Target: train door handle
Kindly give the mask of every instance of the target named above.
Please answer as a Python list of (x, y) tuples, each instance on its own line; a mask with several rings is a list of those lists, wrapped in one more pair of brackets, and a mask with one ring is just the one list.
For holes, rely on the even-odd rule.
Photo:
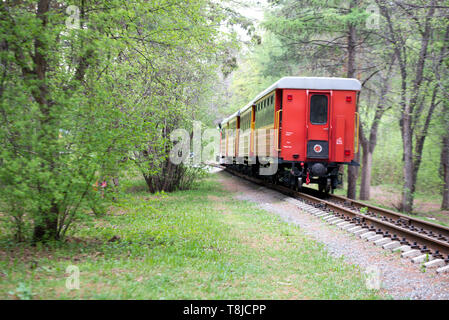
[(327, 130), (326, 131), (330, 129), (328, 127), (324, 127), (326, 128), (323, 128), (323, 130)]

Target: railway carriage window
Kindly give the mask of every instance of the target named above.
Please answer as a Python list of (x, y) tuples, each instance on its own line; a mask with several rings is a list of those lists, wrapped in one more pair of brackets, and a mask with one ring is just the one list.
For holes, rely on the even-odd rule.
[(326, 95), (314, 95), (311, 97), (310, 108), (310, 123), (318, 125), (322, 125), (327, 123), (328, 105), (328, 99)]

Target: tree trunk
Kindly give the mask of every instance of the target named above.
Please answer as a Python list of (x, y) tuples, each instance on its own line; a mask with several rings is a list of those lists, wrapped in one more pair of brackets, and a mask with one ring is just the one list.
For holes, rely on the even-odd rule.
[(443, 138), (443, 142), (441, 156), (441, 165), (443, 173), (444, 184), (443, 185), (443, 197), (441, 209), (444, 210), (449, 210), (449, 130)]
[(37, 242), (53, 240), (58, 240), (59, 236), (58, 229), (58, 218), (59, 210), (57, 204), (54, 203), (51, 207), (47, 212), (41, 212), (40, 219), (36, 220), (35, 223), (33, 233), (33, 242)]
[[(34, 66), (33, 73), (38, 84), (36, 88), (33, 92), (33, 96), (38, 103), (42, 114), (41, 125), (42, 129), (38, 139), (43, 143), (53, 144), (57, 139), (57, 133), (50, 127), (53, 117), (51, 113), (52, 102), (49, 98), (49, 91), (46, 81), (47, 79), (48, 63), (46, 54), (47, 50), (47, 44), (42, 34), (37, 34), (34, 43)], [(57, 203), (53, 198), (50, 208), (41, 211), (34, 221), (33, 240), (35, 242), (53, 240), (59, 239), (58, 224), (59, 207)], [(40, 20), (44, 32), (48, 22), (48, 13), (50, 9), (50, 0), (40, 0), (37, 5), (37, 16)], [(55, 159), (56, 155), (51, 152), (52, 148), (47, 148), (41, 156), (49, 161), (47, 165), (42, 164), (42, 170), (52, 172), (55, 170)], [(41, 192), (48, 193), (47, 186), (38, 186)]]
[[(432, 33), (430, 22), (435, 10), (435, 1), (431, 1), (429, 10), (426, 17), (424, 32), (422, 33), (421, 46), (416, 66), (416, 76), (413, 82), (413, 89), (412, 96), (402, 115), (403, 127), (402, 126), (403, 134), (404, 164), (404, 186), (401, 206), (403, 211), (411, 214), (413, 207), (414, 194), (422, 149), (425, 137), (427, 132), (421, 133), (422, 138), (422, 145), (420, 150), (413, 148), (414, 122), (417, 123), (417, 117), (421, 117), (420, 112), (415, 112), (418, 105), (424, 79), (424, 71), (428, 53), (428, 49)], [(427, 116), (429, 123), (434, 109), (436, 90), (435, 90), (430, 109)]]
[(404, 165), (403, 170), (404, 180), (402, 197), (401, 208), (402, 212), (410, 213), (412, 212), (413, 204), (413, 198), (414, 184), (415, 178), (413, 158), (413, 149), (412, 134), (409, 111), (407, 109), (403, 116), (403, 153)]
[(382, 76), (382, 85), (377, 104), (375, 114), (369, 133), (369, 139), (365, 135), (365, 131), (362, 125), (360, 128), (360, 141), (363, 149), (362, 164), (362, 171), (360, 193), (360, 200), (370, 200), (371, 173), (372, 169), (372, 159), (375, 148), (377, 144), (377, 138), (378, 130), (382, 116), (388, 108), (387, 105), (387, 100), (386, 96), (390, 89), (390, 81), (394, 64), (396, 59), (394, 54), (392, 54), (390, 64), (387, 72), (383, 78)]
[(365, 143), (362, 143), (363, 154), (362, 155), (362, 170), (361, 175), (360, 196), (360, 200), (369, 200), (370, 198), (371, 173), (372, 169), (372, 158), (373, 154), (370, 150), (369, 142)]
[[(348, 176), (347, 183), (348, 181), (347, 197), (350, 199), (356, 199), (356, 191), (358, 175), (358, 166), (349, 165), (348, 168)], [(354, 155), (354, 161), (359, 162), (359, 153), (358, 153)]]
[[(349, 23), (348, 28), (348, 48), (347, 77), (352, 79), (355, 75), (356, 71), (355, 67), (356, 55), (356, 30), (355, 26), (351, 23)], [(356, 187), (358, 175), (358, 166), (348, 166), (348, 175), (347, 180), (348, 186), (347, 193), (347, 197), (351, 199), (356, 199)], [(350, 3), (350, 9), (357, 7), (357, 0), (352, 0)], [(359, 161), (359, 154), (354, 154), (354, 161)]]

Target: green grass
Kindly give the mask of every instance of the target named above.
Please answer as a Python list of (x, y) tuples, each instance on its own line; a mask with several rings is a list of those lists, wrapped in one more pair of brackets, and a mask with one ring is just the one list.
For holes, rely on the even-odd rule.
[[(346, 264), (342, 259), (331, 258), (321, 245), (302, 234), (298, 227), (282, 222), (277, 216), (256, 208), (254, 204), (243, 201), (236, 201), (221, 188), (214, 175), (201, 182), (192, 190), (168, 194), (150, 195), (145, 192), (140, 182), (131, 182), (127, 189), (131, 191), (102, 218), (96, 221), (94, 226), (86, 226), (79, 228), (69, 241), (49, 248), (16, 244), (3, 240), (0, 244), (0, 299), (248, 299), (375, 299), (380, 297), (377, 292), (366, 289), (364, 279), (358, 267)], [(80, 290), (66, 290), (66, 268), (70, 265), (76, 265), (80, 271)], [(113, 236), (120, 236), (118, 241), (108, 242)]]

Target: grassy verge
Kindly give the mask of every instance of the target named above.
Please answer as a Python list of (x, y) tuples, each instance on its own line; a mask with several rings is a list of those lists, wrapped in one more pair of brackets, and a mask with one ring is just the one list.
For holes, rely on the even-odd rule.
[[(243, 299), (377, 299), (376, 292), (367, 290), (360, 270), (328, 255), (322, 247), (302, 234), (298, 227), (284, 223), (275, 216), (258, 209), (250, 202), (236, 201), (222, 190), (214, 176), (200, 182), (194, 190), (155, 195), (150, 195), (135, 181), (127, 196), (111, 209), (107, 215), (96, 221), (95, 225), (82, 227), (64, 243), (50, 248), (13, 244), (5, 240), (0, 243), (0, 299)], [(80, 269), (80, 290), (66, 290), (66, 269), (71, 264)]]

